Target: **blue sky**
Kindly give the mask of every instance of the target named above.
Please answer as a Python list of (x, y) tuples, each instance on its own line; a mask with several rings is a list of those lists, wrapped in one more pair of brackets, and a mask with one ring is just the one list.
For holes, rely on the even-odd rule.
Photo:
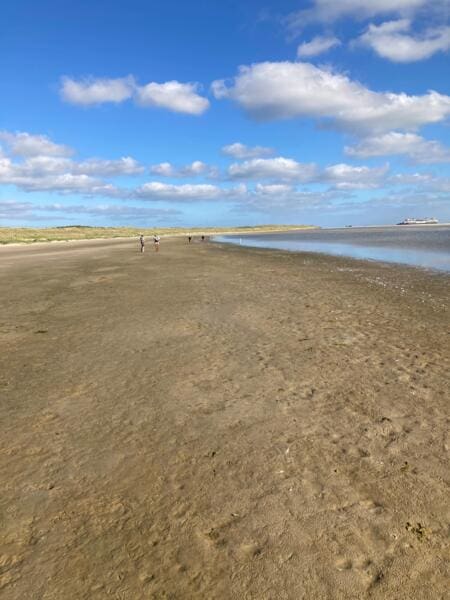
[(17, 0), (3, 4), (0, 28), (0, 225), (46, 226), (70, 224), (160, 226), (243, 225), (261, 223), (310, 223), (325, 226), (392, 223), (409, 216), (432, 216), (450, 222), (450, 166), (449, 129), (450, 107), (450, 0), (329, 0), (227, 1), (77, 0)]

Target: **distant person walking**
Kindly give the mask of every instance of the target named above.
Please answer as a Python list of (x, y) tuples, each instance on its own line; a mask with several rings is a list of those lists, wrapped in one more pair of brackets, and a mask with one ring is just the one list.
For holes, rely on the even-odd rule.
[(192, 240), (192, 237), (189, 233), (188, 238), (188, 243), (190, 244)]
[(202, 234), (201, 239), (202, 242), (205, 241), (205, 236), (203, 235)]
[(144, 236), (141, 234), (139, 238), (140, 244), (140, 252), (143, 253), (144, 253), (145, 247), (145, 243)]
[(155, 250), (157, 253), (159, 250), (160, 241), (160, 237), (159, 235), (155, 235), (153, 238)]

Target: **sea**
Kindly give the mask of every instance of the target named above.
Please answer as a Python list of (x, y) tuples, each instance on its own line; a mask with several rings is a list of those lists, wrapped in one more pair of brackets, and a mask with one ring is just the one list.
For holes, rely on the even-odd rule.
[(274, 233), (216, 236), (215, 241), (231, 243), (249, 247), (268, 248), (297, 252), (313, 252), (369, 260), (402, 264), (450, 273), (450, 224), (444, 225), (415, 225), (372, 227), (355, 227), (328, 229), (312, 229), (292, 232)]

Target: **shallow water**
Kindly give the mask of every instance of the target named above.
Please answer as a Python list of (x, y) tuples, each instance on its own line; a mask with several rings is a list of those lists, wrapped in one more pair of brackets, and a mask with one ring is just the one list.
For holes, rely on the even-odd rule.
[(308, 230), (286, 233), (233, 236), (221, 236), (214, 239), (218, 241), (233, 243), (252, 247), (271, 248), (292, 251), (316, 252), (334, 255), (396, 263), (450, 272), (450, 225), (448, 226), (410, 226)]

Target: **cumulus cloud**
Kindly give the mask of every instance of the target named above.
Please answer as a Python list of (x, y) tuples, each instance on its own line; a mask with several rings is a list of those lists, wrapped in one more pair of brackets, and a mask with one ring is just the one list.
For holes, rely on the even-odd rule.
[(120, 103), (132, 97), (135, 87), (135, 83), (133, 77), (129, 76), (124, 78), (109, 79), (105, 78), (85, 78), (78, 81), (68, 77), (62, 77), (60, 92), (63, 99), (67, 102), (74, 104), (85, 106), (100, 104), (108, 102), (113, 103)]
[[(63, 156), (28, 156), (17, 161), (6, 155), (0, 153), (0, 183), (15, 185), (26, 192), (45, 191), (61, 194), (79, 194), (85, 196), (100, 196), (126, 199), (130, 198), (179, 201), (196, 201), (243, 197), (248, 191), (245, 183), (232, 187), (214, 185), (205, 183), (178, 185), (152, 181), (135, 188), (118, 187), (104, 179), (122, 175), (128, 176), (142, 174), (145, 169), (132, 157), (123, 157), (117, 160), (93, 159), (79, 161)], [(242, 182), (256, 181), (255, 192), (262, 194), (286, 193), (294, 183), (314, 183), (329, 184), (341, 189), (373, 188), (385, 172), (385, 168), (351, 167), (347, 165), (336, 165), (323, 169), (312, 163), (301, 163), (291, 158), (276, 157), (272, 158), (253, 158), (230, 164), (225, 174), (228, 179)], [(168, 162), (153, 165), (150, 169), (152, 173), (165, 177), (220, 177), (217, 168), (197, 160), (187, 165), (177, 167)], [(254, 147), (250, 148), (241, 144), (235, 144), (225, 148), (230, 152), (240, 156), (269, 151), (268, 148)], [(46, 137), (46, 144), (51, 150), (55, 144)]]
[(266, 159), (260, 158), (253, 159), (239, 163), (234, 163), (229, 166), (227, 171), (228, 175), (231, 179), (244, 179), (248, 180), (267, 179), (276, 179), (284, 181), (289, 180), (303, 182), (312, 181), (316, 175), (317, 171), (316, 165), (300, 163), (292, 159), (280, 157)]
[(297, 52), (297, 56), (301, 58), (310, 57), (318, 55), (328, 51), (328, 50), (341, 44), (340, 40), (333, 36), (317, 36), (308, 42), (304, 42), (298, 46)]
[[(207, 183), (194, 184), (190, 183), (177, 184), (151, 181), (135, 187), (117, 187), (106, 179), (119, 175), (131, 175), (143, 173), (143, 167), (131, 157), (124, 157), (118, 160), (92, 159), (78, 161), (63, 155), (35, 155), (12, 157), (13, 145), (7, 145), (12, 156), (0, 153), (0, 183), (15, 185), (25, 192), (47, 192), (61, 195), (74, 194), (89, 198), (100, 197), (130, 202), (134, 200), (172, 203), (228, 201), (230, 206), (252, 210), (273, 210), (275, 206), (282, 210), (300, 206), (323, 207), (335, 199), (347, 198), (356, 190), (399, 186), (436, 194), (448, 194), (450, 190), (450, 178), (437, 177), (430, 173), (414, 173), (390, 174), (388, 165), (373, 167), (338, 164), (322, 167), (283, 157), (263, 158), (252, 158), (231, 164), (225, 174), (228, 179), (243, 183), (214, 185)], [(381, 151), (408, 153), (426, 161), (424, 155), (441, 157), (444, 150), (437, 142), (428, 142), (416, 134), (391, 133), (365, 137), (356, 145), (346, 150), (353, 156), (378, 156)], [(140, 210), (129, 211), (114, 204), (96, 204), (92, 212), (80, 210), (82, 205), (45, 204), (47, 212), (108, 216), (127, 219), (139, 218)], [(215, 173), (214, 168), (200, 161), (194, 161), (188, 165), (177, 167), (168, 162), (155, 165), (151, 169), (161, 176), (181, 177), (204, 176)], [(19, 203), (14, 206), (3, 200), (0, 215), (14, 219), (13, 213), (30, 219), (39, 218), (41, 214), (34, 204), (32, 213), (28, 203)], [(255, 148), (231, 145), (231, 151), (240, 155), (247, 152), (256, 152)], [(45, 137), (45, 148), (64, 155), (62, 149), (54, 150), (55, 143)], [(320, 186), (321, 191), (297, 188), (298, 184)]]
[(329, 23), (344, 17), (352, 17), (356, 19), (365, 19), (380, 15), (412, 15), (424, 7), (429, 8), (430, 4), (436, 8), (445, 7), (447, 0), (395, 0), (395, 3), (391, 0), (313, 0), (311, 8), (299, 10), (292, 13), (287, 17), (286, 21), (289, 28), (294, 31), (302, 29), (307, 25), (313, 22), (320, 22)]
[(237, 159), (248, 159), (261, 157), (273, 155), (274, 151), (272, 148), (260, 146), (256, 146), (250, 147), (239, 142), (231, 144), (222, 147), (222, 151), (224, 155), (230, 156)]
[(170, 81), (165, 83), (159, 84), (153, 82), (141, 87), (138, 87), (136, 91), (136, 99), (139, 104), (143, 106), (151, 106), (165, 108), (174, 112), (186, 113), (193, 115), (199, 115), (205, 112), (209, 106), (209, 101), (198, 94), (199, 85), (195, 83), (181, 83), (177, 81)]
[(152, 200), (187, 201), (206, 201), (240, 196), (246, 192), (246, 186), (241, 186), (230, 188), (222, 188), (215, 185), (207, 184), (185, 184), (179, 185), (156, 182), (148, 182), (137, 188), (133, 194), (136, 198)]
[(148, 182), (136, 189), (136, 196), (145, 199), (165, 199), (188, 200), (199, 199), (208, 200), (216, 198), (220, 195), (221, 190), (216, 186), (208, 184), (187, 184), (177, 185), (158, 182)]
[(99, 195), (111, 197), (119, 195), (116, 187), (111, 184), (86, 175), (75, 175), (67, 173), (62, 175), (50, 176), (35, 178), (14, 178), (10, 181), (25, 191), (32, 192), (40, 191), (55, 192), (61, 194), (68, 194), (75, 193), (85, 195), (94, 196)]
[(30, 157), (43, 155), (48, 156), (56, 156), (61, 157), (73, 155), (73, 150), (69, 147), (65, 145), (57, 144), (52, 141), (45, 135), (35, 135), (25, 132), (18, 132), (14, 133), (5, 131), (0, 131), (0, 139), (5, 143), (11, 154), (23, 157)]
[(177, 167), (169, 162), (164, 162), (150, 166), (150, 173), (164, 177), (183, 177), (183, 178), (200, 176), (215, 177), (219, 176), (217, 168), (209, 165), (201, 161), (197, 160), (189, 164), (182, 167)]
[(131, 157), (123, 157), (117, 160), (91, 159), (84, 161), (77, 161), (65, 158), (46, 156), (36, 156), (27, 159), (20, 163), (11, 163), (11, 166), (17, 175), (32, 177), (61, 174), (69, 172), (76, 175), (87, 175), (97, 177), (109, 176), (108, 177), (137, 175), (144, 171), (144, 167)]
[(235, 101), (251, 116), (260, 120), (269, 120), (300, 117), (306, 117), (330, 121), (339, 127), (355, 131), (377, 132), (395, 129), (415, 129), (423, 125), (441, 121), (450, 115), (450, 97), (433, 91), (421, 96), (408, 95), (404, 93), (375, 92), (341, 74), (308, 63), (276, 62), (265, 62), (241, 67), (236, 77), (230, 83), (219, 79), (212, 84), (214, 96), (219, 99), (229, 99)]
[(427, 29), (424, 33), (413, 35), (408, 33), (411, 28), (411, 21), (407, 19), (387, 22), (378, 25), (370, 24), (366, 32), (359, 38), (359, 42), (371, 48), (380, 56), (395, 62), (405, 63), (427, 59), (437, 52), (450, 50), (450, 27), (440, 27)]
[(408, 185), (417, 186), (421, 186), (427, 185), (433, 182), (434, 178), (432, 174), (428, 173), (423, 173), (416, 172), (412, 173), (402, 173), (396, 174), (391, 176), (389, 182), (390, 184), (403, 186)]
[(92, 195), (101, 195), (116, 196), (118, 192), (117, 188), (109, 183), (103, 181), (98, 177), (105, 176), (112, 176), (137, 173), (135, 166), (119, 161), (106, 161), (96, 160), (77, 163), (68, 159), (61, 159), (49, 157), (34, 157), (21, 163), (16, 163), (3, 156), (0, 160), (0, 184), (13, 184), (26, 191), (51, 191), (63, 194), (75, 192)]
[(131, 157), (121, 157), (120, 159), (114, 160), (95, 159), (95, 158), (75, 163), (72, 169), (74, 173), (86, 174), (101, 177), (106, 176), (110, 177), (119, 176), (128, 176), (140, 174), (144, 172), (144, 167)]
[(189, 176), (196, 176), (201, 175), (206, 173), (209, 167), (201, 161), (197, 160), (186, 166), (181, 171), (184, 175)]
[(278, 157), (271, 159), (254, 159), (240, 163), (233, 163), (228, 169), (228, 175), (230, 179), (259, 180), (270, 180), (274, 183), (266, 185), (259, 183), (255, 186), (257, 190), (273, 193), (285, 192), (292, 188), (289, 182), (304, 183), (330, 184), (336, 189), (346, 190), (367, 189), (377, 187), (383, 183), (389, 170), (388, 165), (373, 168), (365, 166), (354, 166), (341, 163), (321, 169), (316, 165), (300, 163), (292, 159)]
[(258, 183), (255, 187), (255, 192), (259, 194), (274, 196), (282, 195), (288, 193), (292, 192), (294, 190), (294, 186), (287, 184), (264, 184)]
[(396, 174), (389, 178), (388, 184), (399, 186), (409, 186), (409, 187), (419, 191), (426, 192), (440, 193), (447, 194), (447, 202), (450, 191), (450, 177), (442, 177), (436, 176), (431, 173), (399, 173), (401, 174)]
[(389, 170), (389, 166), (385, 165), (381, 167), (373, 168), (365, 166), (353, 166), (342, 163), (326, 167), (321, 176), (322, 180), (333, 184), (336, 189), (347, 190), (367, 189), (379, 187), (384, 181)]
[[(48, 191), (62, 194), (79, 193), (86, 195), (94, 195), (117, 196), (122, 193), (117, 188), (108, 182), (103, 181), (101, 177), (111, 177), (123, 175), (136, 175), (143, 172), (144, 168), (134, 159), (130, 157), (123, 157), (117, 160), (90, 159), (83, 161), (76, 161), (65, 156), (70, 152), (66, 146), (57, 145), (44, 136), (32, 136), (26, 133), (14, 134), (3, 132), (1, 138), (6, 140), (11, 154), (20, 152), (22, 159), (18, 161), (4, 154), (0, 154), (0, 184), (13, 184), (26, 191)], [(46, 154), (36, 155), (39, 149)]]
[(417, 134), (411, 133), (390, 132), (382, 135), (363, 138), (359, 144), (345, 147), (345, 151), (347, 155), (360, 158), (366, 158), (393, 155), (404, 155), (410, 158), (412, 162), (426, 164), (450, 162), (450, 148), (447, 148), (437, 141), (427, 140)]
[(139, 106), (164, 108), (174, 112), (196, 115), (200, 115), (208, 109), (209, 101), (198, 93), (199, 83), (181, 83), (177, 81), (170, 81), (163, 83), (151, 82), (140, 87), (131, 76), (123, 78), (110, 79), (100, 78), (88, 78), (77, 80), (67, 77), (62, 77), (60, 92), (62, 98), (67, 102), (78, 105), (85, 106), (96, 105), (106, 103), (121, 103), (132, 98)]
[(150, 172), (156, 175), (166, 177), (170, 177), (174, 176), (175, 170), (174, 166), (169, 162), (163, 162), (158, 164), (150, 166)]

